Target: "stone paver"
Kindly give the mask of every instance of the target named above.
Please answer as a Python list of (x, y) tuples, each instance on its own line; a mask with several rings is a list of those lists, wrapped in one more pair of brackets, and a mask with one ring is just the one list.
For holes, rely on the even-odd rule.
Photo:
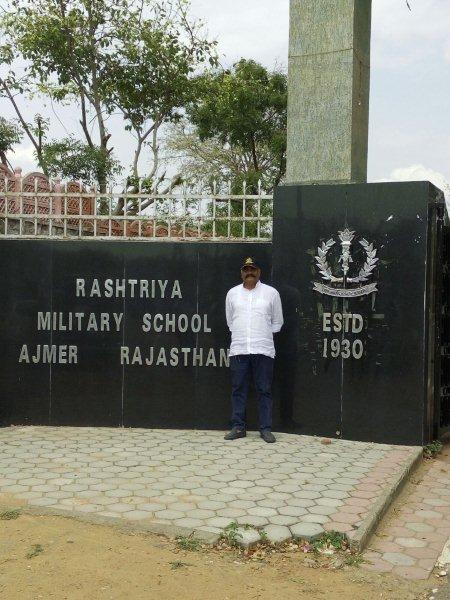
[(236, 531), (236, 536), (235, 540), (238, 545), (244, 548), (250, 547), (256, 544), (261, 540), (261, 536), (259, 532), (255, 529), (248, 529), (239, 527)]
[[(276, 445), (265, 444), (256, 432), (234, 442), (225, 442), (221, 431), (198, 431), (53, 427), (8, 427), (0, 430), (0, 501), (11, 503), (11, 498), (46, 510), (87, 517), (97, 516), (143, 524), (157, 523), (185, 528), (190, 531), (219, 532), (233, 521), (256, 529), (242, 528), (246, 542), (262, 528), (274, 544), (293, 536), (308, 538), (333, 529), (352, 535), (392, 480), (396, 479), (415, 448), (335, 440), (323, 445), (319, 438), (278, 433)], [(414, 505), (409, 521), (403, 521), (391, 541), (393, 546), (384, 550), (379, 557), (386, 569), (417, 567), (404, 560), (394, 564), (381, 556), (424, 550), (416, 541), (419, 536), (437, 532), (433, 519), (440, 519), (450, 500), (443, 478), (434, 485), (444, 490), (429, 497), (439, 501)], [(416, 559), (431, 560), (425, 552)], [(432, 533), (423, 529), (423, 524), (432, 528)]]
[(308, 541), (318, 537), (324, 533), (323, 527), (318, 524), (310, 523), (300, 523), (290, 527), (290, 531), (295, 538), (298, 538), (308, 540)]
[(425, 463), (420, 481), (416, 482), (412, 491), (399, 498), (388, 518), (380, 526), (370, 542), (370, 546), (365, 554), (366, 563), (362, 566), (371, 571), (389, 573), (404, 578), (414, 580), (423, 580), (428, 579), (439, 558), (450, 535), (450, 464), (440, 456), (432, 461)]
[(265, 532), (268, 540), (272, 543), (277, 544), (282, 543), (292, 538), (292, 534), (290, 529), (285, 526), (275, 525), (271, 524), (273, 525), (268, 525), (263, 528)]

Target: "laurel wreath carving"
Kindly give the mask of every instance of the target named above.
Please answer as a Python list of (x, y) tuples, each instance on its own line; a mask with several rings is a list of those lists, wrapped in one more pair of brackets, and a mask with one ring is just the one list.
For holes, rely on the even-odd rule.
[(323, 242), (319, 248), (318, 246), (318, 255), (315, 257), (317, 265), (323, 279), (327, 281), (336, 282), (340, 282), (343, 280), (340, 278), (335, 278), (332, 273), (331, 269), (326, 259), (328, 253), (331, 248), (336, 242), (331, 237), (327, 242)]
[(369, 244), (369, 242), (363, 238), (359, 242), (366, 252), (367, 258), (357, 277), (353, 278), (349, 278), (348, 281), (354, 283), (364, 282), (368, 280), (372, 273), (379, 259), (376, 256), (377, 250), (374, 248), (372, 243)]
[[(372, 246), (374, 245), (363, 238), (359, 242), (366, 252), (366, 260), (357, 277), (346, 279), (350, 283), (358, 283), (367, 281), (372, 275), (372, 273), (379, 259), (376, 256), (377, 250)], [(315, 257), (318, 269), (323, 279), (335, 283), (343, 283), (343, 277), (338, 278), (334, 276), (328, 263), (327, 259), (327, 255), (329, 251), (336, 242), (331, 237), (327, 242), (323, 242), (317, 249), (318, 254)]]

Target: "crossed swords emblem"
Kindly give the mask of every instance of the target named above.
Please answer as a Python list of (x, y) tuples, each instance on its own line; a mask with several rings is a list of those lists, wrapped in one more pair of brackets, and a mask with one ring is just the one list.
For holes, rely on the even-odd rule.
[[(323, 279), (335, 286), (328, 285), (324, 283), (314, 282), (314, 290), (322, 294), (337, 297), (359, 297), (377, 291), (377, 283), (373, 283), (365, 284), (373, 275), (373, 271), (379, 259), (376, 257), (377, 251), (372, 244), (363, 238), (359, 240), (359, 244), (362, 246), (366, 253), (366, 259), (357, 276), (349, 277), (350, 265), (354, 262), (351, 253), (351, 246), (355, 236), (355, 232), (345, 227), (344, 231), (338, 231), (338, 236), (341, 243), (342, 250), (338, 262), (341, 266), (342, 276), (336, 277), (333, 273), (328, 263), (327, 258), (328, 252), (337, 242), (331, 237), (327, 242), (323, 242), (318, 248), (315, 258), (317, 267)], [(348, 284), (364, 284), (356, 287), (347, 287)]]

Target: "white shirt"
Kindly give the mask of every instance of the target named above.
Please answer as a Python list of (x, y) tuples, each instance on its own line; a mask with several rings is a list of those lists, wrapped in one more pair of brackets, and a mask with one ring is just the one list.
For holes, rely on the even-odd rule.
[(274, 358), (275, 352), (273, 337), (273, 333), (280, 331), (283, 324), (283, 318), (281, 300), (278, 291), (274, 288), (258, 281), (254, 289), (250, 290), (245, 288), (243, 284), (236, 286), (229, 290), (226, 297), (226, 320), (232, 335), (229, 356), (245, 354), (262, 354)]

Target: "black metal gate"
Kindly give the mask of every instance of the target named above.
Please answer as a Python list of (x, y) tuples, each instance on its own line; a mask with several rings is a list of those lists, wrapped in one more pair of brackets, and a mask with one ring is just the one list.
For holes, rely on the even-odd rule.
[(440, 393), (440, 400), (438, 410), (438, 417), (437, 421), (439, 438), (450, 435), (450, 227), (447, 223), (443, 230), (442, 259), (442, 309), (441, 332), (441, 350), (440, 373), (441, 380)]

